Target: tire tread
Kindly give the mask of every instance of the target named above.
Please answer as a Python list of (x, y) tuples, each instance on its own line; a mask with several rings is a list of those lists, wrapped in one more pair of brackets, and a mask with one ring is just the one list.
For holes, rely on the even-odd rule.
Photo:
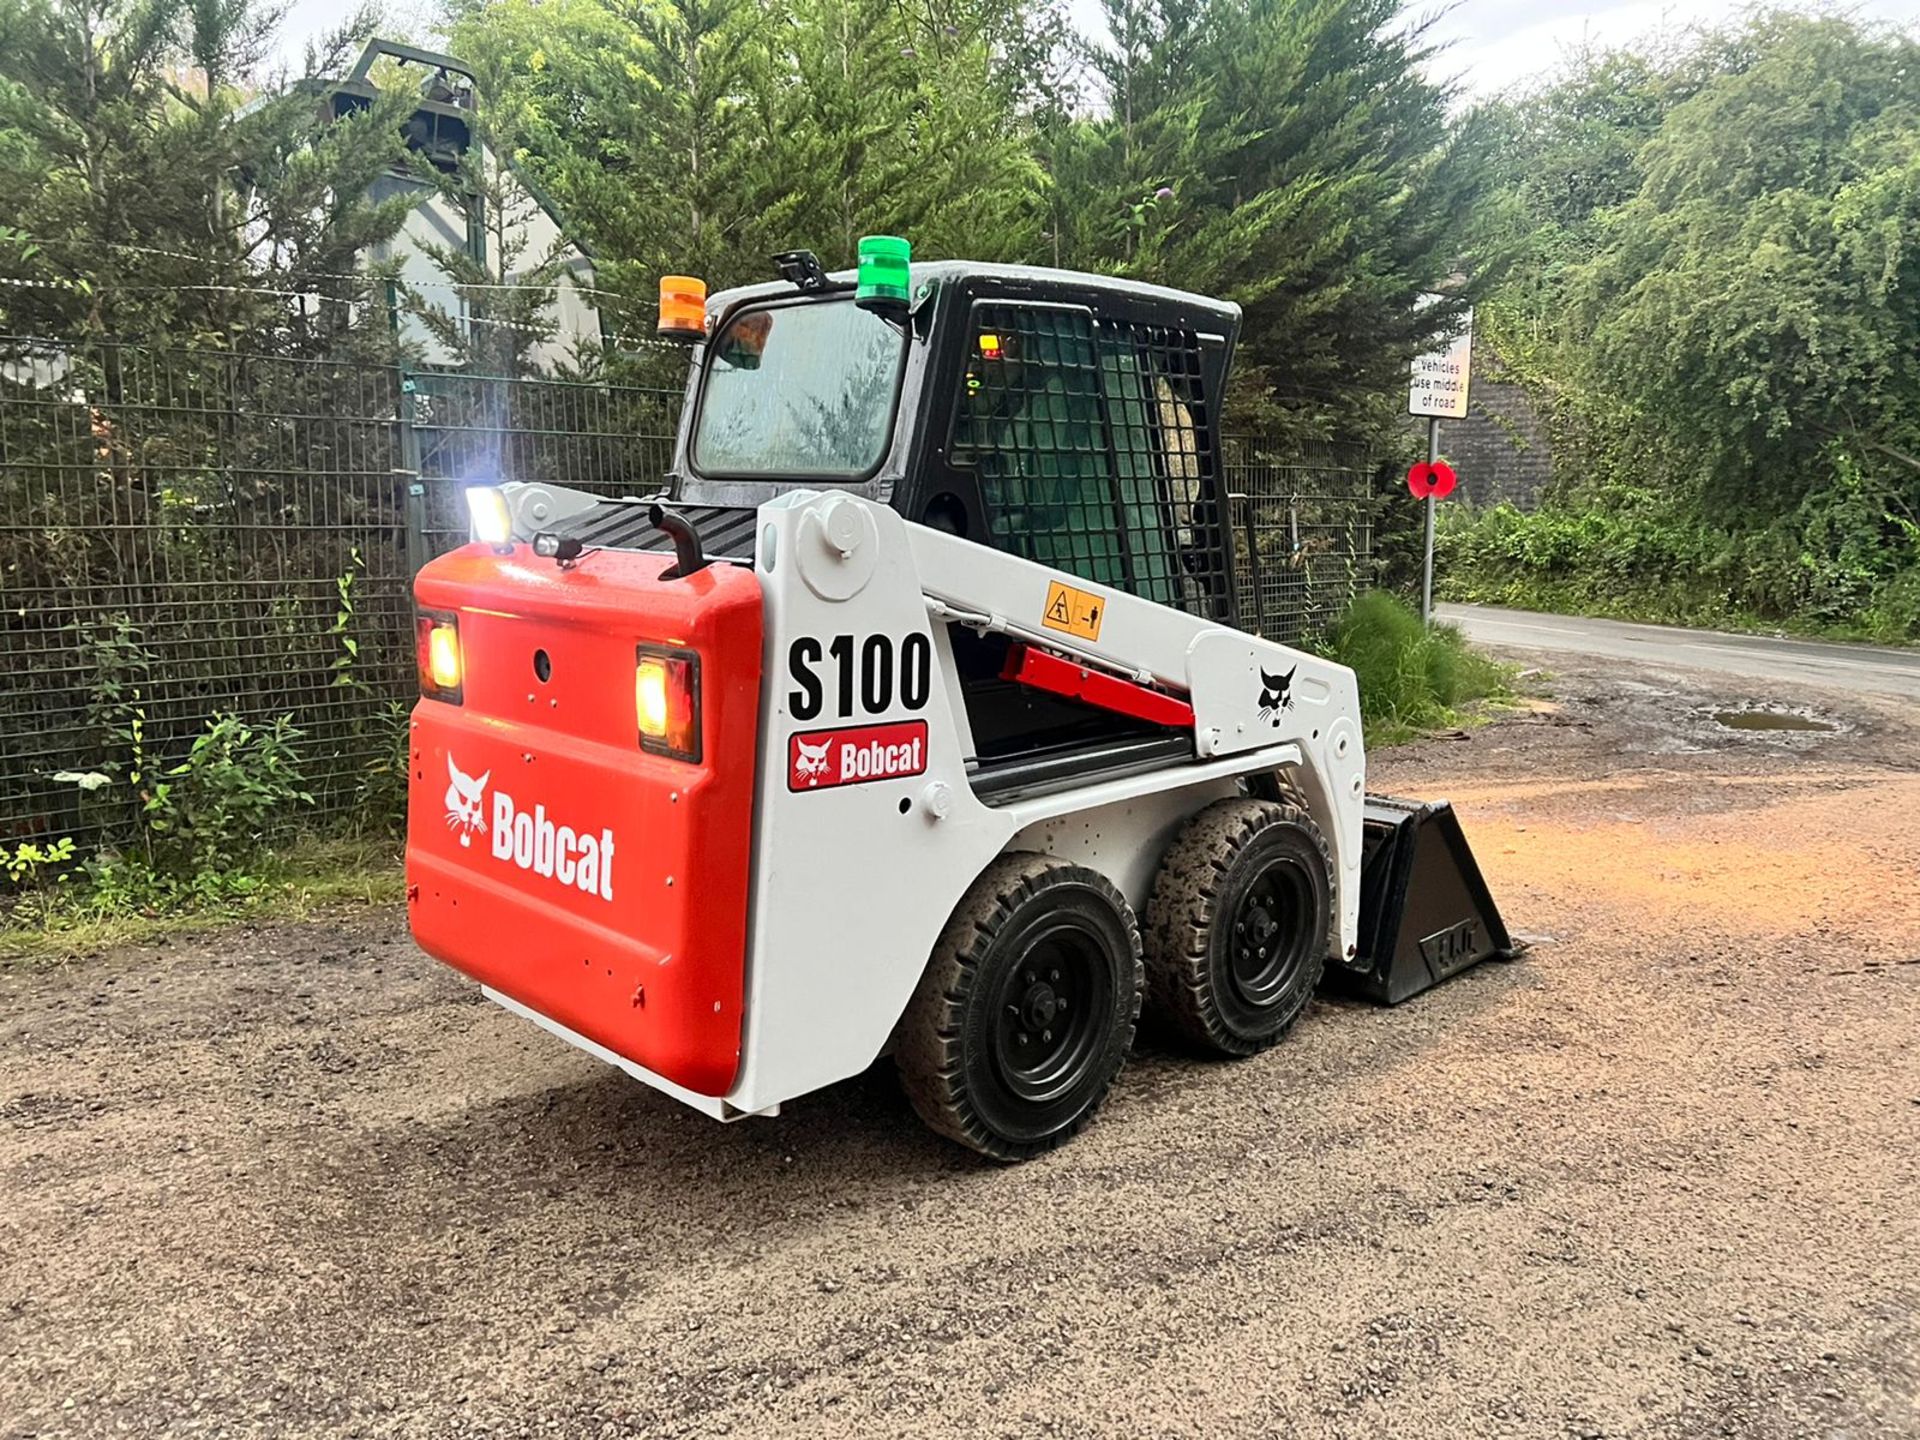
[[(945, 926), (901, 1022), (895, 1060), (906, 1095), (921, 1119), (935, 1132), (999, 1161), (1019, 1161), (1053, 1150), (1077, 1133), (1099, 1108), (1131, 1049), (1144, 991), (1142, 940), (1135, 915), (1117, 889), (1099, 873), (1041, 853), (1015, 852), (1000, 856), (981, 873)], [(1020, 908), (1050, 886), (1070, 877), (1104, 892), (1124, 921), (1131, 949), (1131, 1005), (1119, 1046), (1120, 1060), (1076, 1119), (1053, 1133), (1032, 1142), (1010, 1142), (987, 1128), (973, 1108), (965, 1083), (961, 1036), (966, 1002), (990, 946)]]
[[(1155, 882), (1143, 927), (1148, 1000), (1155, 1015), (1185, 1041), (1200, 1048), (1235, 1057), (1254, 1054), (1276, 1043), (1295, 1023), (1305, 1004), (1270, 1034), (1252, 1039), (1229, 1030), (1222, 1022), (1214, 996), (1207, 951), (1221, 886), (1235, 855), (1263, 830), (1282, 822), (1297, 826), (1311, 838), (1326, 868), (1332, 894), (1332, 858), (1324, 837), (1303, 806), (1281, 801), (1231, 797), (1213, 803), (1190, 819), (1170, 848)], [(1326, 961), (1325, 944), (1310, 958), (1314, 980), (1306, 988), (1310, 997)]]

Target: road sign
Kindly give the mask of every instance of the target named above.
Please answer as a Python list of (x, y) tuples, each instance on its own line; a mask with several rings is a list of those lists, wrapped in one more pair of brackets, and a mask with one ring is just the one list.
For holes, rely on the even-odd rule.
[(1433, 460), (1418, 462), (1410, 467), (1407, 477), (1408, 488), (1416, 498), (1446, 498), (1457, 486), (1457, 475), (1451, 466), (1442, 461)]
[[(1408, 414), (1415, 416), (1460, 419), (1467, 415), (1471, 357), (1472, 312), (1469, 308), (1459, 323), (1460, 327), (1442, 347), (1416, 357), (1412, 364)], [(1417, 308), (1438, 303), (1440, 296), (1425, 296)]]

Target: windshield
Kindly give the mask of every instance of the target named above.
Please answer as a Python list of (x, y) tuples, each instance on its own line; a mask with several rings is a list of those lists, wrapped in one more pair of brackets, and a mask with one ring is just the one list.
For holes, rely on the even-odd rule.
[(705, 475), (864, 478), (879, 466), (887, 447), (906, 340), (892, 324), (846, 299), (753, 309), (738, 313), (712, 343), (693, 441), (692, 466)]

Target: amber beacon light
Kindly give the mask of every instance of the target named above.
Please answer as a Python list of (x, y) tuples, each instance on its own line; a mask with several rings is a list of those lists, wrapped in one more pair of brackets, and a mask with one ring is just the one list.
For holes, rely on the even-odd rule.
[(706, 331), (706, 308), (707, 289), (704, 280), (688, 276), (668, 275), (661, 278), (659, 296), (658, 334), (665, 338), (693, 342), (704, 339)]

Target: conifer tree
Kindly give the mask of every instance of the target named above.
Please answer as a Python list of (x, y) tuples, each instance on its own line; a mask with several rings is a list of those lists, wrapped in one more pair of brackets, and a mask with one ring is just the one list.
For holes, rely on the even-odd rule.
[(1416, 295), (1447, 282), (1456, 269), (1479, 174), (1472, 131), (1447, 123), (1445, 91), (1423, 77), (1420, 26), (1396, 30), (1397, 0), (1105, 0), (1111, 41), (1095, 55), (1105, 113), (1084, 125), (1071, 174), (1079, 193), (1057, 196), (1056, 209), (1080, 215), (1068, 253), (1076, 263), (1222, 295), (1245, 307), (1239, 394), (1245, 419), (1306, 434), (1354, 428), (1404, 390), (1404, 365), (1437, 321), (1471, 297), (1464, 287), (1438, 311), (1415, 312)]

